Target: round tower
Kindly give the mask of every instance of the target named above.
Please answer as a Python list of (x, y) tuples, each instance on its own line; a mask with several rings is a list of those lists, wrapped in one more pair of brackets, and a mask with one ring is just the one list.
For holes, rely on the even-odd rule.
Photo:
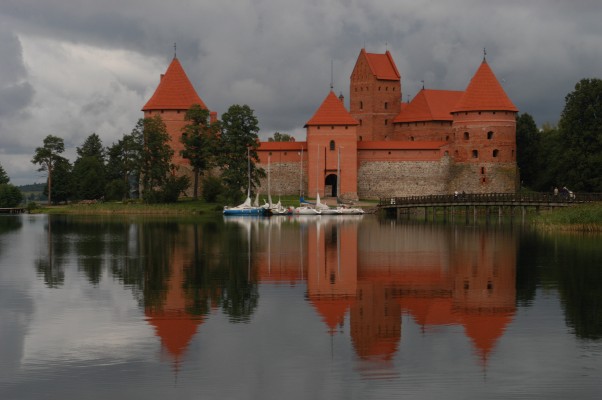
[(508, 97), (484, 58), (464, 93), (452, 111), (452, 129), (454, 141), (450, 147), (451, 155), (456, 163), (452, 175), (452, 189), (470, 193), (489, 192), (516, 192), (517, 173), (516, 158), (516, 115), (518, 110)]

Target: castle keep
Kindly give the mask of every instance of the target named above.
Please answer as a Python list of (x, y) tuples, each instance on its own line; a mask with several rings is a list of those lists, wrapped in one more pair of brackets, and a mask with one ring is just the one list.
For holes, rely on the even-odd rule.
[[(380, 197), (441, 194), (449, 194), (457, 191), (471, 193), (514, 192), (518, 181), (516, 161), (516, 115), (518, 111), (505, 92), (484, 58), (464, 91), (422, 89), (409, 103), (402, 102), (401, 76), (389, 51), (382, 54), (368, 53), (362, 48), (350, 78), (349, 110), (345, 105), (344, 98), (330, 91), (312, 117), (305, 123), (306, 140), (302, 142), (262, 142), (258, 150), (261, 166), (270, 170), (271, 195), (297, 195), (301, 192), (307, 197), (315, 197), (317, 192), (322, 198), (336, 195), (348, 199), (376, 199)], [(167, 126), (176, 155), (175, 162), (182, 172), (191, 171), (188, 162), (179, 157), (181, 131), (186, 110), (193, 104), (205, 105), (192, 86), (178, 60), (174, 58), (154, 94), (143, 108), (145, 117), (160, 113)], [(262, 192), (267, 192), (267, 181), (262, 183)], [(213, 111), (212, 120), (218, 116)]]

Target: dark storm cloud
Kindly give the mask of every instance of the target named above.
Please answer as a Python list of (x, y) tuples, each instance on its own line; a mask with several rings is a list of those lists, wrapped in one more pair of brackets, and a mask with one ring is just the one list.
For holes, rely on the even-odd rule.
[(26, 81), (27, 73), (23, 62), (21, 45), (18, 39), (13, 33), (0, 29), (0, 117), (5, 117), (19, 111), (25, 107), (30, 103), (33, 96), (33, 89), (30, 84)]
[[(78, 145), (92, 132), (98, 132), (106, 145), (132, 128), (146, 99), (151, 95), (172, 58), (176, 41), (177, 55), (204, 103), (221, 116), (231, 104), (248, 104), (258, 116), (263, 139), (275, 131), (296, 133), (303, 140), (303, 126), (327, 95), (332, 80), (334, 90), (349, 99), (349, 77), (361, 47), (372, 53), (390, 50), (402, 77), (403, 101), (413, 98), (423, 85), (433, 89), (464, 90), (483, 58), (483, 48), (487, 48), (487, 59), (511, 99), (521, 111), (533, 115), (537, 123), (557, 123), (567, 95), (581, 78), (599, 77), (602, 60), (602, 10), (595, 1), (568, 2), (559, 0), (509, 1), (495, 4), (475, 0), (445, 1), (376, 0), (368, 3), (357, 0), (299, 1), (287, 0), (193, 1), (172, 3), (156, 0), (78, 0), (13, 0), (0, 3), (0, 20), (10, 40), (0, 46), (0, 62), (3, 68), (1, 106), (10, 115), (19, 110), (29, 112), (29, 118), (2, 120), (0, 124), (20, 133), (10, 146), (1, 134), (0, 149), (23, 144), (23, 137), (37, 131), (27, 144), (39, 142), (48, 129)], [(23, 56), (19, 51), (19, 39), (23, 46)]]

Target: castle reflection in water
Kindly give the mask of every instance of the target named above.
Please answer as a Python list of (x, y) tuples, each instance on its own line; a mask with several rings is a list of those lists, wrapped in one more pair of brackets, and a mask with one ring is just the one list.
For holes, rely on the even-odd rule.
[(247, 291), (242, 295), (252, 303), (240, 307), (253, 308), (253, 297), (258, 295), (252, 287), (260, 283), (268, 285), (306, 285), (306, 298), (325, 325), (325, 335), (340, 335), (347, 320), (350, 338), (361, 368), (376, 364), (386, 369), (397, 352), (402, 338), (402, 316), (408, 316), (425, 331), (443, 326), (461, 326), (472, 344), (477, 362), (485, 364), (515, 313), (517, 238), (512, 233), (501, 229), (486, 230), (460, 226), (404, 225), (395, 221), (356, 217), (310, 218), (306, 220), (298, 217), (290, 219), (270, 219), (236, 218), (226, 219), (224, 226), (239, 230), (238, 255), (226, 255), (216, 240), (207, 247), (207, 241), (191, 226), (180, 229), (176, 239), (170, 242), (168, 271), (164, 271), (164, 289), (158, 298), (144, 300), (147, 321), (153, 325), (163, 345), (173, 360), (181, 359), (190, 342), (205, 321), (211, 318), (211, 310), (198, 311), (198, 303), (207, 304), (207, 308), (216, 308), (222, 291), (235, 289), (201, 287), (182, 283), (190, 280), (191, 271), (203, 264), (210, 269), (212, 261), (234, 256), (245, 282), (234, 286)]

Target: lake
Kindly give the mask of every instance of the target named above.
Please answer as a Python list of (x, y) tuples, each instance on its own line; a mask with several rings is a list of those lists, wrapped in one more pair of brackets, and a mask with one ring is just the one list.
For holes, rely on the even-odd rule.
[(0, 399), (302, 399), (598, 399), (602, 390), (602, 239), (600, 235), (539, 233), (520, 223), (440, 223), (387, 219), (373, 215), (269, 218), (84, 216), (17, 215), (0, 217)]

